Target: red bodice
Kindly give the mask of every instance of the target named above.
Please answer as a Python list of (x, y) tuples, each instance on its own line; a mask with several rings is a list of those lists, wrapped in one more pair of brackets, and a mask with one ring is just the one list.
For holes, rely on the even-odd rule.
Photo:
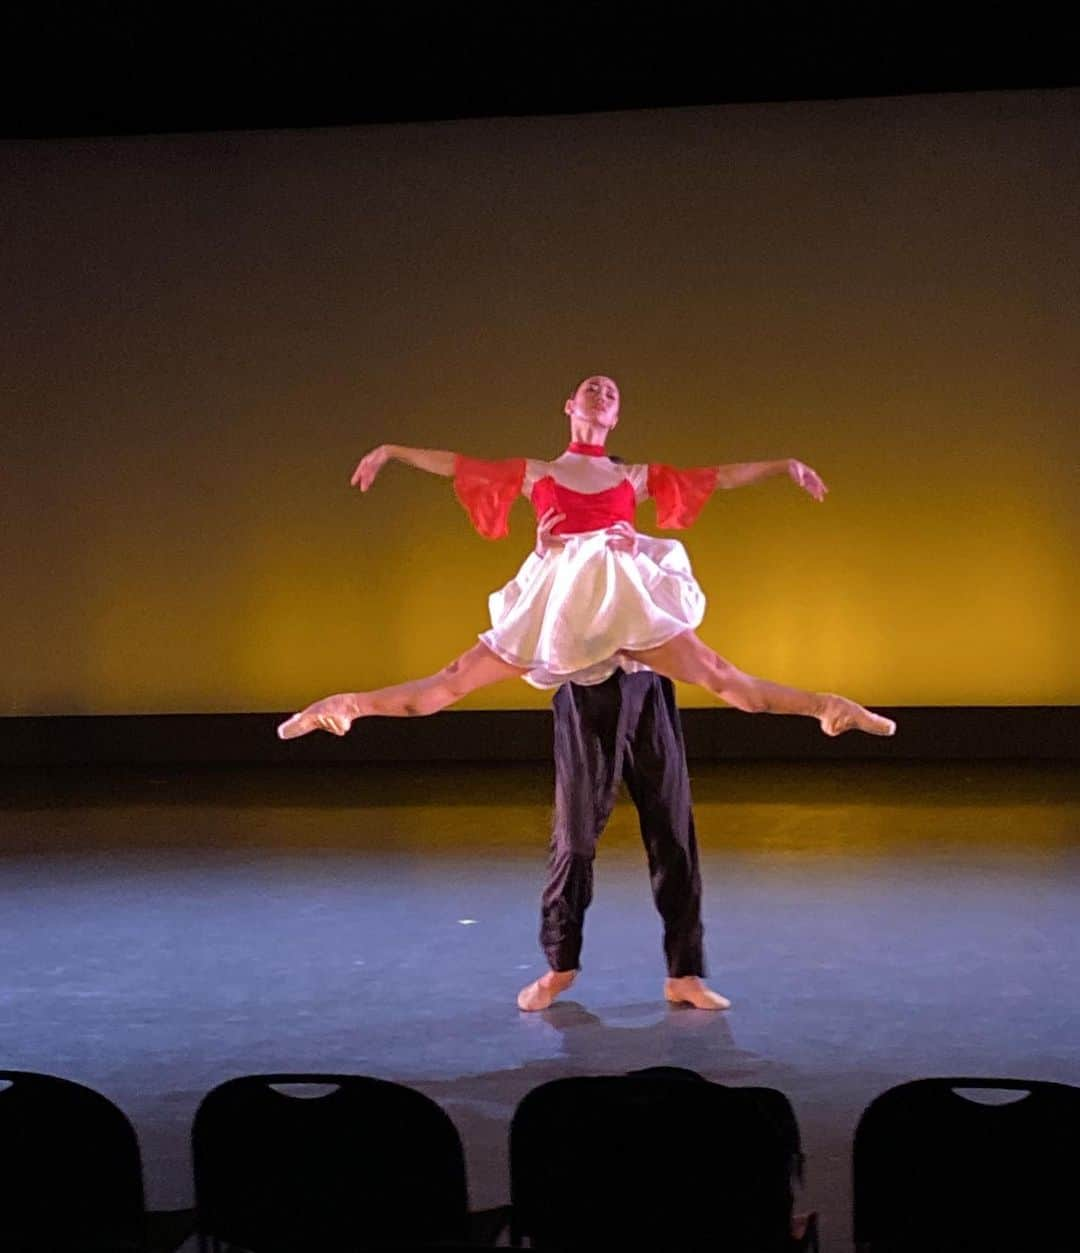
[(626, 480), (611, 488), (599, 492), (587, 493), (578, 492), (561, 485), (551, 475), (538, 479), (534, 486), (530, 498), (538, 520), (544, 513), (553, 508), (566, 517), (551, 529), (555, 535), (573, 534), (602, 529), (623, 521), (634, 524), (636, 503), (633, 485)]
[[(507, 535), (510, 508), (522, 490), (527, 466), (523, 458), (492, 461), (468, 458), (458, 454), (455, 459), (454, 490), (479, 534), (493, 540)], [(619, 522), (635, 523), (636, 492), (629, 478), (601, 491), (583, 493), (563, 486), (550, 474), (536, 480), (529, 497), (538, 518), (552, 508), (567, 516), (554, 528), (554, 534), (571, 534), (602, 529)], [(718, 474), (716, 466), (681, 470), (659, 463), (647, 466), (647, 495), (655, 501), (657, 524), (661, 529), (683, 529), (691, 525), (716, 487)]]

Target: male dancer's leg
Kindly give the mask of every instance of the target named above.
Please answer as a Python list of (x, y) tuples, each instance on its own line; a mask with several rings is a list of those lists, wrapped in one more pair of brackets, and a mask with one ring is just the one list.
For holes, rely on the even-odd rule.
[(637, 809), (655, 903), (664, 925), (664, 946), (669, 975), (674, 977), (706, 974), (701, 917), (701, 881), (687, 765), (681, 729), (671, 681), (649, 673), (626, 675), (625, 684), (635, 687), (634, 702), (639, 711), (623, 761), (623, 777)]
[(551, 971), (520, 991), (518, 1005), (525, 1010), (545, 1009), (573, 980), (580, 963), (584, 917), (592, 898), (593, 866), (597, 841), (612, 811), (621, 765), (623, 730), (620, 673), (600, 684), (585, 686), (568, 683), (559, 688), (553, 700), (555, 776), (555, 803), (546, 885), (542, 895), (540, 941)]
[(623, 776), (638, 812), (641, 832), (646, 851), (654, 900), (664, 925), (664, 945), (669, 977), (664, 987), (667, 1000), (687, 1002), (705, 1010), (728, 1008), (728, 1000), (704, 986), (701, 978), (706, 973), (701, 915), (702, 888), (688, 771), (681, 725), (672, 682), (655, 674), (640, 673), (624, 676), (624, 701), (632, 712), (623, 764)]

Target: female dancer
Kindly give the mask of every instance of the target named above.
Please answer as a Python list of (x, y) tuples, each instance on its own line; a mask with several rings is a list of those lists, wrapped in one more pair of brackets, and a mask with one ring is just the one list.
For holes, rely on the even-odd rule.
[(895, 723), (840, 695), (808, 692), (747, 675), (702, 642), (696, 633), (706, 606), (681, 542), (640, 535), (634, 529), (635, 505), (653, 497), (660, 529), (688, 528), (715, 489), (739, 487), (783, 472), (819, 502), (828, 491), (816, 472), (794, 459), (677, 471), (665, 465), (627, 465), (605, 456), (604, 443), (618, 421), (620, 396), (616, 384), (604, 375), (585, 378), (565, 403), (572, 441), (564, 454), (549, 463), (524, 458), (484, 462), (450, 452), (383, 445), (365, 455), (350, 482), (366, 492), (390, 459), (454, 480), (455, 492), (480, 534), (493, 539), (507, 535), (509, 510), (519, 493), (529, 498), (552, 541), (531, 553), (513, 580), (489, 597), (492, 625), (470, 649), (431, 676), (371, 691), (335, 694), (311, 705), (278, 726), (279, 737), (288, 740), (319, 729), (343, 736), (360, 716), (427, 716), (448, 707), (474, 690), (517, 676), (540, 688), (556, 688), (566, 681), (589, 684), (602, 681), (619, 668), (632, 671), (644, 668), (703, 688), (742, 711), (814, 716), (830, 737), (854, 729), (877, 735), (893, 735)]

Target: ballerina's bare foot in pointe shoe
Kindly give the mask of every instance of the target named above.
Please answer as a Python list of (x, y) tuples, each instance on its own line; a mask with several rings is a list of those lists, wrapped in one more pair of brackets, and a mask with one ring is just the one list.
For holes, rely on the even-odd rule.
[(569, 988), (576, 976), (576, 971), (550, 971), (525, 987), (518, 993), (517, 1002), (519, 1009), (530, 1012), (547, 1009), (560, 994)]
[(819, 718), (822, 729), (826, 735), (836, 736), (850, 730), (856, 729), (877, 736), (892, 736), (896, 729), (896, 723), (892, 720), (871, 712), (852, 700), (835, 694), (823, 694), (824, 706)]
[(664, 990), (665, 1000), (674, 1004), (685, 1003), (699, 1009), (712, 1010), (724, 1010), (730, 1008), (731, 1002), (725, 997), (708, 988), (700, 977), (696, 976), (671, 977), (665, 981)]
[(322, 730), (338, 736), (343, 736), (349, 731), (352, 721), (360, 714), (351, 694), (338, 694), (314, 703), (279, 725), (277, 732), (279, 738), (285, 740), (296, 738), (317, 730)]

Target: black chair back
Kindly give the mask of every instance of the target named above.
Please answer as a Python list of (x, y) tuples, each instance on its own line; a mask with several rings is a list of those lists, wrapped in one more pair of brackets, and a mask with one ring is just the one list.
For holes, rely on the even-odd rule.
[[(858, 1247), (880, 1253), (942, 1253), (960, 1250), (1037, 1250), (1080, 1249), (1080, 1221), (1073, 1191), (1080, 1159), (1076, 1138), (1080, 1129), (1080, 1089), (1057, 1083), (1009, 1079), (945, 1077), (921, 1079), (899, 1085), (878, 1096), (863, 1112), (856, 1131), (853, 1157), (854, 1237)], [(1019, 1099), (1001, 1104), (969, 1099), (956, 1089), (1019, 1094)]]
[(528, 1236), (532, 1247), (557, 1249), (620, 1248), (689, 1248), (761, 1253), (791, 1249), (793, 1182), (801, 1162), (798, 1129), (792, 1108), (783, 1094), (768, 1088), (729, 1088), (685, 1073), (658, 1071), (623, 1076), (566, 1078), (545, 1083), (523, 1097), (513, 1117), (510, 1132), (512, 1237), (516, 1243)]
[(74, 1081), (39, 1073), (0, 1069), (0, 1249), (65, 1253), (91, 1249), (142, 1250), (145, 1237), (142, 1167), (136, 1133), (123, 1112), (101, 1094)]
[[(255, 1250), (354, 1249), (377, 1243), (465, 1240), (467, 1233), (468, 1207), (463, 1149), (454, 1124), (433, 1100), (403, 1085), (362, 1076), (311, 1074), (248, 1075), (225, 1082), (206, 1095), (195, 1114), (192, 1135), (197, 1221), (202, 1238)], [(330, 1093), (308, 1097), (281, 1092), (275, 1085), (333, 1085)]]

